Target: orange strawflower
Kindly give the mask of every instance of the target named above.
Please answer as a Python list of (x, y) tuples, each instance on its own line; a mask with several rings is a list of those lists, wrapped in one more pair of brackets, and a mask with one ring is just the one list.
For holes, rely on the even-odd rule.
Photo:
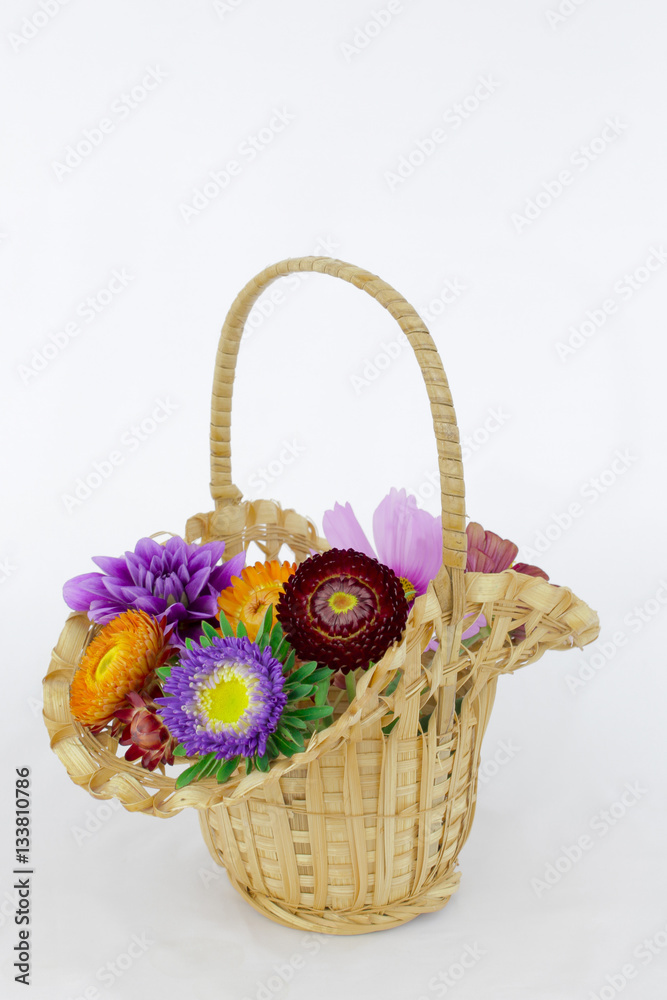
[(296, 569), (296, 563), (281, 562), (274, 560), (266, 563), (257, 562), (254, 566), (245, 567), (240, 577), (233, 576), (231, 585), (223, 591), (218, 598), (218, 604), (235, 631), (239, 622), (243, 623), (251, 641), (255, 639), (269, 606), (273, 606), (272, 623), (276, 621), (275, 606), (284, 590), (284, 584)]
[(165, 632), (158, 620), (142, 611), (130, 610), (111, 620), (88, 645), (70, 686), (70, 707), (73, 717), (88, 727), (100, 727), (110, 720), (129, 692), (139, 690), (150, 673), (164, 664), (174, 651), (168, 640), (171, 628)]

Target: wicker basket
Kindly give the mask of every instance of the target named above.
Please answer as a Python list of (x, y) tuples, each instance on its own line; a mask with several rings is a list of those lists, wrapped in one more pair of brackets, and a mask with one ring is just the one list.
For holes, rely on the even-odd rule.
[[(439, 457), (443, 527), (443, 567), (425, 594), (414, 602), (403, 638), (358, 682), (356, 699), (328, 728), (314, 735), (302, 753), (275, 761), (268, 773), (235, 774), (224, 786), (207, 779), (176, 791), (173, 777), (145, 770), (117, 755), (117, 743), (107, 734), (93, 735), (70, 716), (69, 685), (90, 634), (86, 615), (71, 614), (58, 641), (44, 685), (44, 714), (52, 745), (73, 780), (98, 799), (116, 796), (128, 810), (168, 817), (189, 806), (198, 809), (203, 834), (214, 860), (225, 867), (233, 884), (256, 909), (278, 922), (303, 930), (347, 934), (390, 928), (444, 906), (458, 885), (457, 857), (469, 833), (474, 814), (480, 749), (494, 699), (498, 676), (539, 658), (546, 650), (582, 646), (598, 636), (598, 616), (568, 589), (510, 570), (497, 574), (467, 573), (463, 475), (455, 414), (439, 354), (421, 318), (396, 291), (371, 273), (330, 258), (289, 259), (264, 270), (245, 287), (231, 307), (223, 328), (215, 366), (211, 431), (212, 493), (216, 510), (189, 518), (185, 533), (186, 541), (224, 539), (226, 559), (255, 541), (269, 560), (282, 556), (287, 545), (298, 561), (329, 546), (308, 519), (269, 500), (244, 501), (230, 478), (230, 414), (236, 359), (243, 328), (255, 300), (273, 280), (296, 271), (316, 271), (346, 280), (376, 298), (394, 317), (415, 351), (429, 396)], [(478, 649), (461, 646), (463, 614), (480, 610), (493, 628)], [(381, 729), (393, 712), (400, 719), (387, 737)], [(400, 667), (402, 679), (391, 695), (385, 689)], [(434, 633), (440, 641), (435, 655), (426, 651)], [(432, 709), (428, 724), (419, 725), (426, 710)]]

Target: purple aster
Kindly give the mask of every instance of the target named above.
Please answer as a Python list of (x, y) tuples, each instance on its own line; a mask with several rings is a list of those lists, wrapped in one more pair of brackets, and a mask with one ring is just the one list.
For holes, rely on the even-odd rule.
[(103, 625), (130, 608), (139, 609), (175, 625), (173, 641), (182, 646), (186, 637), (198, 638), (203, 620), (216, 624), (218, 595), (230, 584), (232, 577), (240, 572), (245, 562), (245, 553), (241, 553), (221, 565), (217, 565), (224, 552), (224, 542), (212, 542), (199, 545), (186, 543), (181, 537), (171, 537), (164, 546), (149, 538), (140, 539), (133, 552), (127, 552), (121, 557), (94, 557), (93, 562), (102, 569), (102, 573), (88, 573), (73, 578), (64, 585), (63, 594), (66, 602), (73, 610), (87, 612), (90, 619)]
[(324, 533), (331, 545), (337, 548), (352, 548), (390, 567), (400, 579), (409, 603), (426, 592), (429, 583), (437, 574), (442, 564), (442, 532), (441, 519), (419, 509), (415, 497), (407, 495), (405, 490), (392, 488), (376, 509), (373, 518), (373, 530), (376, 553), (367, 538), (350, 504), (335, 504), (333, 509), (325, 512), (323, 520)]
[(213, 752), (222, 760), (238, 756), (265, 755), (267, 739), (277, 728), (288, 697), (284, 689), (283, 665), (273, 657), (269, 645), (263, 650), (246, 638), (216, 637), (208, 647), (195, 646), (184, 653), (179, 665), (173, 667), (170, 676), (164, 683), (164, 691), (171, 696), (156, 699), (165, 723), (171, 735), (185, 746), (187, 756), (204, 755)]

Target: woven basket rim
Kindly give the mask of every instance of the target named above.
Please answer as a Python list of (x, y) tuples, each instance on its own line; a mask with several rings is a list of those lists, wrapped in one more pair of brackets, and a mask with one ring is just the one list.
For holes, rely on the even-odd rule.
[[(305, 750), (290, 758), (278, 757), (268, 771), (234, 776), (222, 786), (208, 778), (176, 790), (176, 777), (142, 768), (139, 762), (128, 762), (116, 755), (116, 741), (92, 733), (72, 717), (69, 707), (69, 686), (92, 624), (84, 612), (73, 612), (67, 618), (44, 681), (44, 717), (53, 747), (75, 782), (84, 785), (93, 796), (105, 798), (115, 795), (127, 808), (169, 816), (186, 807), (205, 809), (217, 804), (237, 802), (294, 770), (302, 768), (315, 758), (339, 749), (362, 719), (366, 707), (375, 700), (404, 661), (408, 647), (419, 640), (425, 649), (424, 622), (442, 637), (444, 627), (440, 623), (444, 614), (432, 583), (426, 594), (415, 600), (401, 641), (393, 645), (358, 681), (356, 700), (326, 729), (312, 736)], [(596, 614), (568, 588), (509, 569), (497, 574), (465, 573), (468, 605), (504, 598), (514, 593), (528, 593), (544, 607), (558, 609), (562, 604), (563, 638), (526, 652), (505, 646), (491, 667), (487, 662), (474, 678), (474, 692), (502, 673), (509, 673), (540, 658), (547, 649), (564, 649), (591, 641), (600, 629)], [(430, 685), (429, 695), (435, 694), (444, 676), (454, 680), (466, 662), (464, 656), (444, 666), (437, 678), (426, 670)], [(460, 637), (463, 620), (450, 626)], [(169, 809), (162, 809), (168, 798)], [(281, 505), (270, 501), (279, 511)], [(384, 703), (392, 702), (392, 695)]]

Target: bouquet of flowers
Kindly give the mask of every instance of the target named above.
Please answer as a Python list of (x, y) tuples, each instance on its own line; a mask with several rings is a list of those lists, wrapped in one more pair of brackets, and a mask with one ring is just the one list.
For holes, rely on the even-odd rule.
[[(89, 640), (70, 686), (70, 709), (75, 719), (94, 733), (107, 732), (126, 748), (125, 759), (149, 770), (173, 764), (176, 757), (188, 758), (189, 766), (178, 775), (177, 788), (204, 777), (226, 782), (238, 769), (268, 771), (274, 759), (303, 751), (310, 736), (325, 727), (354, 699), (356, 680), (402, 637), (413, 602), (424, 593), (442, 565), (442, 520), (418, 508), (414, 496), (393, 488), (373, 513), (373, 548), (349, 503), (336, 505), (324, 515), (324, 535), (332, 547), (297, 564), (273, 560), (245, 567), (245, 552), (223, 562), (225, 543), (188, 544), (177, 536), (163, 544), (145, 537), (121, 557), (98, 557), (93, 560), (101, 571), (75, 577), (64, 586), (65, 601), (73, 610), (87, 613), (92, 623)], [(545, 571), (516, 561), (517, 546), (473, 522), (467, 526), (467, 572), (498, 573), (508, 569), (549, 580)], [(470, 612), (462, 636), (462, 655), (489, 635), (492, 624), (480, 613)], [(522, 625), (510, 635), (511, 641), (522, 641), (526, 632)], [(383, 729), (387, 735), (397, 720), (389, 719)]]

